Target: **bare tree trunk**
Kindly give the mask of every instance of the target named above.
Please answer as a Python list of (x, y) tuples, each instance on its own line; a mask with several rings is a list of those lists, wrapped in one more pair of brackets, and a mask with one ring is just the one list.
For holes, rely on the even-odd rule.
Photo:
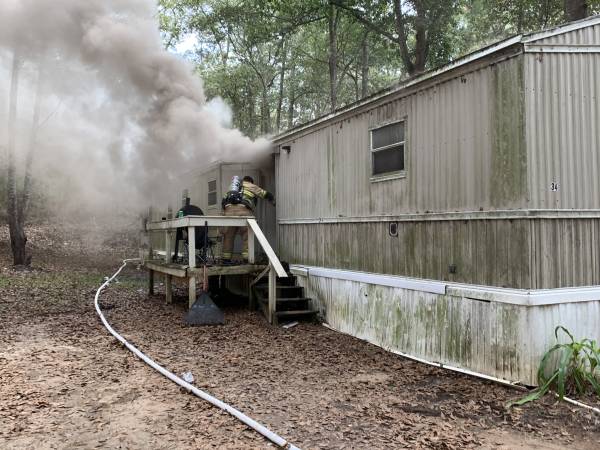
[(362, 86), (361, 93), (361, 98), (364, 98), (368, 96), (369, 86), (369, 60), (368, 37), (368, 31), (364, 38), (362, 43), (361, 66), (361, 82)]
[(256, 113), (256, 97), (254, 91), (249, 91), (246, 95), (249, 112), (249, 127), (252, 131), (253, 138), (257, 135), (257, 129), (258, 127)]
[(339, 13), (336, 7), (332, 4), (330, 4), (329, 19), (329, 69), (330, 93), (331, 111), (335, 111), (337, 104), (337, 80), (338, 76), (337, 71), (337, 62), (338, 57), (337, 48), (337, 31), (339, 20)]
[(19, 211), (19, 204), (16, 183), (16, 169), (15, 152), (16, 138), (17, 116), (17, 107), (19, 76), (21, 62), (16, 51), (13, 57), (10, 91), (8, 127), (8, 144), (7, 148), (8, 154), (7, 181), (7, 212), (12, 253), (14, 265), (27, 265), (29, 262), (26, 253), (26, 245), (27, 239), (24, 231), (23, 224), (19, 219), (21, 215)]
[(400, 49), (400, 55), (404, 65), (409, 75), (414, 75), (417, 71), (411, 57), (410, 51), (408, 47), (408, 35), (405, 22), (404, 14), (402, 10), (402, 0), (394, 0), (394, 8), (395, 26), (398, 37)]
[(291, 62), (290, 75), (288, 79), (288, 99), (287, 122), (287, 127), (292, 129), (294, 121), (294, 111), (295, 107), (296, 95), (295, 84), (294, 86), (296, 72), (294, 60), (295, 56), (292, 49), (290, 57)]
[(284, 86), (286, 66), (287, 52), (286, 46), (284, 41), (282, 41), (282, 60), (280, 69), (279, 80), (279, 95), (277, 107), (276, 120), (276, 127), (277, 131), (281, 131), (281, 125), (282, 111), (284, 92)]
[(270, 111), (268, 99), (268, 90), (267, 86), (263, 86), (262, 92), (261, 103), (261, 134), (267, 134), (271, 131), (270, 128)]
[(565, 17), (567, 21), (573, 21), (585, 18), (588, 14), (588, 6), (586, 0), (564, 0), (564, 5)]
[(422, 0), (414, 0), (413, 2), (417, 15), (415, 19), (415, 54), (414, 73), (417, 74), (425, 71), (429, 47), (427, 31), (427, 10)]
[(37, 143), (37, 139), (38, 129), (40, 125), (40, 115), (42, 92), (42, 74), (40, 69), (38, 74), (36, 94), (34, 104), (34, 109), (33, 120), (30, 135), (30, 140), (25, 165), (23, 188), (21, 195), (20, 202), (18, 206), (18, 221), (24, 226), (27, 218), (29, 202), (30, 201), (32, 181), (32, 170), (33, 160)]
[(288, 124), (288, 128), (292, 128), (294, 126), (295, 104), (295, 97), (290, 97), (289, 99), (287, 119)]

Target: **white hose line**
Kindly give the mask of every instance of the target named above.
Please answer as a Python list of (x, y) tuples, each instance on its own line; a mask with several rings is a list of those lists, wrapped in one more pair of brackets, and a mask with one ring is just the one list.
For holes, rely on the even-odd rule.
[(129, 261), (140, 261), (137, 259), (126, 259), (118, 270), (110, 279), (106, 280), (96, 292), (94, 301), (96, 311), (105, 327), (111, 334), (140, 359), (150, 366), (175, 383), (202, 399), (227, 412), (274, 443), (281, 448), (292, 450), (300, 450), (299, 448), (289, 443), (281, 437), (251, 418), (229, 405), (190, 384), (158, 364), (131, 344), (113, 329), (107, 321), (102, 312), (99, 306), (99, 296), (102, 290), (106, 288), (119, 274)]
[[(476, 372), (452, 366), (445, 365), (441, 363), (430, 361), (420, 358), (388, 348), (382, 346), (368, 340), (364, 340), (371, 344), (390, 352), (411, 360), (436, 367), (487, 380), (522, 391), (529, 391), (529, 389), (517, 383)], [(596, 413), (600, 414), (600, 409), (588, 405), (564, 396), (563, 399), (567, 402), (580, 407), (591, 410)], [(327, 323), (323, 323), (323, 326), (333, 331), (350, 336), (355, 337), (347, 333), (339, 331)], [(551, 391), (555, 396), (559, 396), (556, 392)]]
[[(598, 414), (600, 414), (600, 409), (583, 403), (572, 399), (565, 396), (563, 396), (563, 400), (571, 404), (590, 410)], [(560, 398), (559, 394), (554, 392), (553, 393), (554, 395)]]

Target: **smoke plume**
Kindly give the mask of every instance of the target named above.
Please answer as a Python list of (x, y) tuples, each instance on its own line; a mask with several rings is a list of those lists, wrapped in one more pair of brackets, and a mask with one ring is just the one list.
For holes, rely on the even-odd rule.
[[(1, 0), (0, 5), (0, 79), (1, 123), (6, 124), (13, 58), (20, 60), (16, 154), (21, 164), (31, 143), (32, 119), (37, 96), (40, 92), (40, 120), (37, 128), (33, 169), (36, 180), (65, 211), (119, 211), (131, 208), (143, 209), (153, 202), (164, 202), (172, 193), (169, 189), (182, 173), (205, 166), (217, 160), (250, 161), (269, 150), (265, 140), (251, 141), (237, 130), (226, 127), (231, 120), (230, 112), (221, 101), (206, 102), (201, 81), (187, 63), (163, 49), (156, 19), (156, 7), (153, 0)], [(0, 146), (6, 146), (9, 131), (5, 125), (0, 129)]]

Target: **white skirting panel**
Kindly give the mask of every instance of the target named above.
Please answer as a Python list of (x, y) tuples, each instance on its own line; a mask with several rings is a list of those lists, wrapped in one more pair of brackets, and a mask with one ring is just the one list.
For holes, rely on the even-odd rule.
[[(304, 268), (297, 271), (299, 284), (305, 287), (307, 296), (312, 297), (327, 323), (333, 328), (387, 349), (404, 353), (418, 358), (466, 369), (510, 381), (531, 385), (537, 384), (536, 375), (539, 362), (544, 352), (555, 343), (554, 330), (557, 325), (563, 325), (578, 338), (586, 337), (600, 340), (600, 300), (580, 301), (539, 305), (509, 303), (501, 301), (475, 299), (460, 295), (461, 290), (468, 294), (469, 289), (452, 289), (449, 284), (446, 294), (370, 283), (352, 276), (332, 277), (337, 271), (324, 274), (329, 269), (319, 268)], [(496, 294), (499, 288), (492, 288)], [(478, 291), (485, 287), (477, 286)]]

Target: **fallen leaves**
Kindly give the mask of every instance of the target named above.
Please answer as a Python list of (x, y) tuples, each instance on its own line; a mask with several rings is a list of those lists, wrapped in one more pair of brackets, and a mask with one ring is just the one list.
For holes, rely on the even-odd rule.
[[(150, 298), (145, 295), (145, 273), (130, 267), (102, 296), (102, 305), (115, 328), (152, 357), (176, 373), (193, 372), (196, 385), (249, 414), (301, 448), (474, 448), (497, 443), (484, 436), (500, 432), (565, 443), (583, 443), (600, 431), (598, 419), (577, 409), (573, 411), (561, 404), (538, 404), (507, 410), (502, 406), (515, 392), (493, 384), (408, 361), (363, 342), (316, 325), (298, 324), (293, 331), (268, 326), (260, 315), (232, 306), (225, 308), (227, 323), (222, 327), (192, 328), (181, 325), (186, 291), (177, 286), (180, 304), (166, 305), (160, 294)], [(34, 259), (40, 268), (27, 272), (0, 269), (0, 424), (0, 447), (39, 447), (41, 441), (48, 447), (161, 448), (269, 448), (270, 444), (229, 415), (188, 394), (145, 366), (108, 335), (95, 316), (91, 300), (97, 284), (119, 264), (117, 254), (109, 249), (91, 251), (80, 244), (44, 241), (41, 229), (32, 234), (37, 249), (46, 251)], [(0, 260), (0, 267), (9, 267), (8, 262)]]

